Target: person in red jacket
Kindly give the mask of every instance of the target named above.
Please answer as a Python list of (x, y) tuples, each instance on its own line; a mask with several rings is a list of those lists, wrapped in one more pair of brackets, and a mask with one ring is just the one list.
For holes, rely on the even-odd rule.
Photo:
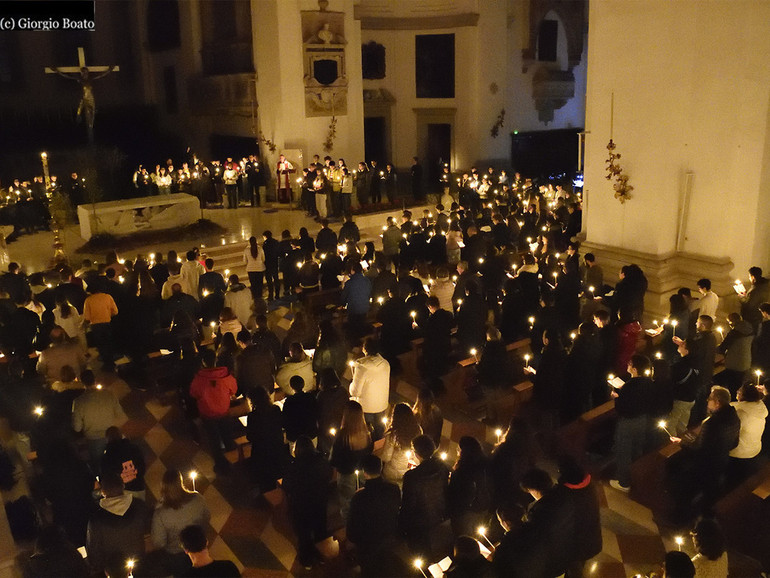
[(237, 392), (237, 383), (226, 367), (216, 367), (216, 356), (214, 350), (206, 349), (202, 355), (203, 366), (197, 373), (190, 385), (190, 396), (196, 400), (199, 413), (210, 444), (215, 464), (214, 469), (215, 473), (226, 473), (229, 469), (229, 464), (224, 455), (224, 451), (234, 448), (229, 414), (230, 400)]

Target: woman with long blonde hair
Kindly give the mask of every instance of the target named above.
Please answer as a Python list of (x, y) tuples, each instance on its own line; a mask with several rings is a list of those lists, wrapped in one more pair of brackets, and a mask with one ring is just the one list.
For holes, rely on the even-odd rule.
[(331, 465), (337, 470), (338, 475), (337, 480), (340, 502), (340, 508), (343, 519), (346, 519), (351, 499), (359, 485), (358, 472), (361, 468), (361, 460), (372, 453), (373, 443), (370, 430), (365, 420), (362, 407), (357, 401), (351, 400), (345, 404), (340, 428), (336, 435), (331, 451), (330, 460)]
[(202, 495), (187, 488), (179, 470), (172, 469), (166, 471), (162, 479), (160, 494), (160, 501), (152, 517), (151, 538), (154, 546), (165, 551), (171, 564), (176, 560), (176, 564), (183, 563), (186, 556), (180, 544), (179, 536), (182, 529), (189, 525), (199, 525), (206, 527), (210, 521), (211, 513)]
[(423, 433), (415, 415), (410, 406), (405, 403), (399, 403), (394, 406), (389, 426), (386, 432), (383, 450), (381, 457), (383, 464), (382, 476), (387, 481), (401, 486), (404, 474), (409, 469), (409, 456), (411, 452), (411, 443), (413, 439)]

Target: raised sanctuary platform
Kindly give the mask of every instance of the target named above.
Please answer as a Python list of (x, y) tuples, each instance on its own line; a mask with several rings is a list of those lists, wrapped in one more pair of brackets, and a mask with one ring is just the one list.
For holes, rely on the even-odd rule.
[(81, 238), (88, 240), (97, 233), (109, 233), (115, 235), (126, 235), (140, 231), (169, 229), (194, 223), (200, 216), (200, 204), (197, 198), (188, 194), (179, 193), (169, 195), (146, 197), (81, 205), (77, 207)]

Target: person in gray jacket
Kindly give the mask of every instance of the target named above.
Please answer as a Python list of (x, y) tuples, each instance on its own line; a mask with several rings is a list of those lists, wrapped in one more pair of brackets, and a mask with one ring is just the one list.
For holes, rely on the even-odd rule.
[(742, 384), (745, 377), (751, 366), (751, 349), (754, 333), (752, 325), (747, 321), (743, 320), (740, 313), (729, 313), (727, 319), (730, 330), (717, 348), (717, 353), (724, 355), (724, 370), (714, 376), (714, 382), (727, 388), (734, 398), (738, 389)]

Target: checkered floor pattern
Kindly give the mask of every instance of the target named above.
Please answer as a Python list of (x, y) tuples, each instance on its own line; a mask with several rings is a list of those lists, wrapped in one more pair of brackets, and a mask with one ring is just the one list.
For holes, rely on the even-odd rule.
[[(246, 576), (264, 577), (309, 576), (356, 576), (356, 570), (350, 566), (344, 553), (307, 572), (296, 563), (295, 538), (288, 522), (285, 503), (277, 491), (264, 496), (257, 493), (238, 469), (230, 476), (216, 476), (213, 471), (213, 462), (205, 447), (194, 443), (191, 424), (185, 419), (173, 393), (162, 394), (132, 389), (118, 376), (105, 375), (103, 382), (117, 393), (129, 418), (124, 428), (125, 434), (141, 446), (146, 454), (148, 501), (154, 503), (166, 468), (177, 468), (184, 472), (197, 471), (196, 489), (203, 494), (212, 512), (209, 532), (214, 557), (233, 560)], [(591, 577), (616, 578), (648, 573), (659, 565), (666, 550), (676, 548), (672, 534), (662, 536), (649, 511), (603, 482), (601, 487), (604, 551), (587, 565)], [(443, 449), (454, 456), (457, 442), (462, 435), (479, 433), (478, 425), (450, 416), (445, 423)], [(393, 387), (393, 402), (412, 398), (414, 393), (408, 384), (400, 382)], [(322, 549), (331, 556), (338, 552), (338, 544), (329, 539)], [(495, 434), (490, 429), (485, 436), (492, 442)], [(330, 526), (336, 522), (332, 516)]]

